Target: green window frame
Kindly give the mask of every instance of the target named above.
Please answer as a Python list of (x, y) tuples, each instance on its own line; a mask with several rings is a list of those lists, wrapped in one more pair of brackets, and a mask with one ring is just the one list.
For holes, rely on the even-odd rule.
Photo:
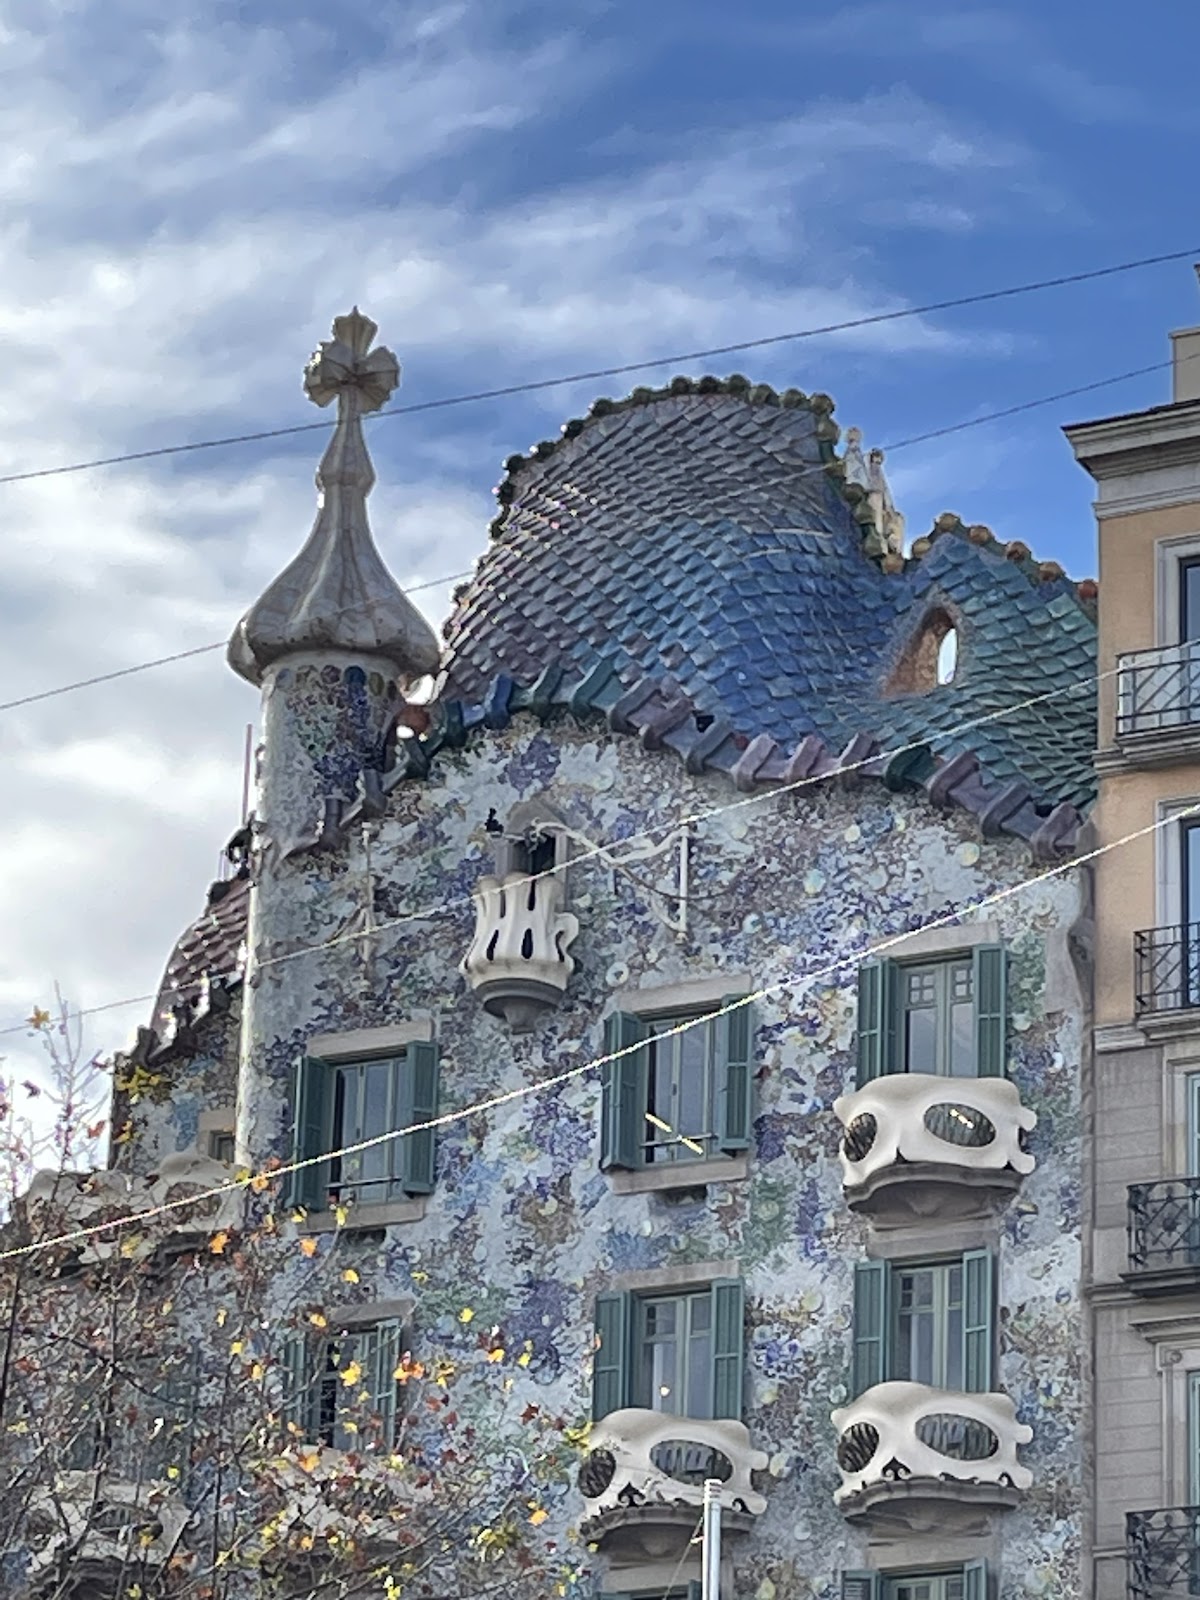
[(988, 1563), (983, 1558), (969, 1561), (958, 1567), (933, 1572), (905, 1574), (884, 1574), (869, 1570), (842, 1572), (841, 1600), (989, 1600)]
[(192, 1346), (187, 1352), (163, 1358), (161, 1362), (137, 1361), (128, 1377), (110, 1386), (103, 1380), (82, 1386), (74, 1404), (75, 1427), (63, 1450), (62, 1470), (89, 1470), (102, 1465), (112, 1479), (138, 1484), (167, 1480), (169, 1468), (181, 1486), (188, 1481), (199, 1403), (201, 1377), (200, 1346)]
[(629, 1406), (704, 1419), (742, 1418), (744, 1376), (744, 1288), (741, 1279), (719, 1279), (705, 1287), (673, 1293), (614, 1291), (597, 1296), (595, 1311), (593, 1381), (593, 1416), (596, 1420)]
[(289, 1203), (311, 1210), (325, 1209), (331, 1200), (365, 1205), (383, 1203), (405, 1196), (431, 1193), (435, 1183), (435, 1130), (428, 1126), (345, 1156), (334, 1154), (342, 1148), (435, 1118), (438, 1108), (438, 1054), (434, 1043), (414, 1040), (399, 1054), (340, 1061), (307, 1056), (298, 1062), (293, 1083), (291, 1160), (308, 1163), (289, 1175)]
[[(372, 1324), (345, 1328), (321, 1337), (297, 1332), (286, 1339), (282, 1354), (285, 1421), (294, 1427), (304, 1442), (354, 1452), (373, 1441), (388, 1449), (394, 1442), (399, 1411), (399, 1385), (395, 1374), (404, 1353), (404, 1327), (398, 1319), (384, 1319)], [(351, 1385), (344, 1381), (354, 1362), (362, 1371)]]
[(988, 944), (934, 960), (901, 961), (886, 959), (861, 965), (858, 989), (858, 1087), (882, 1075), (912, 1071), (951, 1077), (1005, 1076), (1007, 1068), (1008, 998), (1008, 961), (1005, 946)]
[(990, 1251), (979, 1249), (948, 1260), (928, 1263), (869, 1261), (856, 1266), (853, 1327), (853, 1385), (856, 1396), (880, 1383), (897, 1379), (930, 1383), (933, 1388), (956, 1386), (963, 1392), (990, 1392), (993, 1378), (995, 1259)]
[(754, 1023), (749, 1003), (737, 996), (723, 999), (720, 1006), (734, 1008), (676, 1034), (671, 1030), (697, 1018), (695, 1012), (643, 1017), (629, 1013), (613, 1013), (605, 1021), (604, 1055), (617, 1057), (605, 1063), (602, 1081), (601, 1167), (634, 1169), (735, 1154), (750, 1148)]

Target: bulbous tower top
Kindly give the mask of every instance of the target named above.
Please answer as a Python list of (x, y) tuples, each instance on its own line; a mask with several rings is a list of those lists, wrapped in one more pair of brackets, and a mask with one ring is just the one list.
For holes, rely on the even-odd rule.
[(371, 349), (378, 326), (357, 309), (334, 320), (331, 339), (322, 342), (305, 367), (304, 386), (309, 398), (322, 407), (337, 399), (339, 419), (317, 471), (318, 510), (313, 529), (300, 552), (237, 623), (226, 654), (232, 669), (257, 686), (270, 665), (293, 654), (315, 650), (333, 650), (381, 657), (408, 680), (437, 670), (440, 650), (432, 630), (393, 579), (374, 544), (365, 503), (376, 479), (362, 433), (361, 417), (382, 407), (399, 384), (400, 368), (394, 353), (383, 347)]

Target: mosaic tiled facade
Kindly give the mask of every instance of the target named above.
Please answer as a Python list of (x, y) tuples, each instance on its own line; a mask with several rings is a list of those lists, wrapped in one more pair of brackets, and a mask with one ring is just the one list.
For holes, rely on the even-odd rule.
[[(403, 707), (402, 660), (312, 637), (270, 666), (257, 815), (245, 876), (221, 891), (170, 967), (143, 1059), (170, 1080), (167, 1095), (134, 1108), (138, 1137), (121, 1159), (144, 1170), (236, 1122), (240, 1158), (255, 1165), (296, 1154), (297, 1069), (314, 1041), (428, 1037), (437, 1048), (442, 1114), (512, 1091), (530, 1092), (436, 1129), (433, 1180), (390, 1208), (363, 1206), (351, 1303), (412, 1303), (411, 1346), (475, 1347), (462, 1306), (531, 1352), (517, 1394), (581, 1423), (593, 1412), (599, 1304), (741, 1282), (741, 1403), (762, 1510), (729, 1507), (727, 1595), (765, 1600), (888, 1600), (900, 1593), (954, 1600), (1081, 1596), (1085, 1333), (1079, 1299), (1083, 1174), (1081, 1090), (1088, 985), (1086, 888), (1069, 858), (1090, 792), (1091, 716), (1071, 694), (991, 717), (1092, 670), (1092, 595), (983, 530), (948, 519), (906, 559), (837, 454), (830, 405), (729, 382), (610, 406), (509, 472), (495, 541), (450, 622), (443, 678), (431, 707)], [(1022, 1171), (972, 1168), (983, 1135), (967, 1077), (948, 1080), (944, 1108), (971, 1136), (941, 1132), (949, 1162), (892, 1163), (887, 1183), (852, 1207), (839, 1154), (845, 1132), (833, 1105), (863, 1083), (863, 956), (896, 957), (900, 972), (975, 973), (973, 1041), (980, 1041), (982, 949), (1006, 962), (998, 1069), (1020, 1096)], [(988, 1404), (1009, 1397), (1020, 1472), (970, 1470), (1008, 1446), (959, 1426), (946, 1473), (885, 1470), (859, 1505), (834, 1498), (855, 1457), (830, 1420), (853, 1399), (864, 1346), (861, 1265), (874, 1260), (901, 1286), (909, 1265), (931, 1270), (986, 1253), (994, 1281), (985, 1379), (971, 1384)], [(614, 1047), (610, 1016), (699, 1015), (749, 997), (749, 1148), (699, 1150), (691, 1184), (685, 1158), (638, 1171), (605, 1156), (600, 1058)], [(511, 869), (509, 818), (553, 817), (566, 910), (579, 921), (565, 991), (520, 1030), (485, 1006), (459, 970), (476, 928), (471, 896), (483, 876)], [(577, 1560), (576, 1594), (661, 1594), (700, 1570), (651, 1503), (593, 1517), (586, 1474), (554, 1488), (542, 1532)], [(922, 631), (936, 609), (957, 630), (958, 662), (950, 683), (924, 676)], [(514, 1423), (482, 1384), (474, 1401), (483, 1449)], [(961, 1017), (939, 1001), (954, 1051)], [(235, 951), (245, 931), (250, 978)]]

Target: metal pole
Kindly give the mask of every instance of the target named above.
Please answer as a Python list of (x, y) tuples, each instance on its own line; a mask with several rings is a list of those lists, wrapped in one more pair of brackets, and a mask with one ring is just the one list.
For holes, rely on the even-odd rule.
[(702, 1558), (702, 1600), (720, 1600), (721, 1526), (721, 1498), (722, 1484), (720, 1480), (709, 1479), (704, 1481), (703, 1492)]

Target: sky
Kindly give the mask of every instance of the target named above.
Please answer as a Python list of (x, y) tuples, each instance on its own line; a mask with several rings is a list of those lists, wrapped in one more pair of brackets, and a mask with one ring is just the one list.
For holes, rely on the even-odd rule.
[[(335, 316), (357, 302), (400, 357), (408, 404), (772, 335), (1170, 251), (1200, 249), (1195, 159), (1200, 11), (1165, 0), (982, 4), (892, 0), (846, 6), (727, 0), (462, 0), (458, 3), (179, 0), (0, 0), (0, 475), (319, 419), (300, 388), (304, 362)], [(95, 1007), (153, 992), (175, 938), (197, 913), (240, 812), (243, 743), (258, 700), (216, 652), (0, 714), (0, 1028), (13, 1028), (58, 985), (76, 1006)], [(500, 464), (609, 392), (705, 369), (833, 395), (838, 420), (880, 445), (1168, 359), (1168, 329), (1200, 322), (1200, 290), (1187, 260), (1115, 278), (696, 363), (373, 422), (373, 528), (390, 568), (407, 585), (463, 574), (484, 548)], [(310, 433), (0, 486), (0, 700), (226, 638), (237, 618), (308, 534), (322, 434)], [(912, 535), (949, 509), (1087, 577), (1096, 568), (1090, 489), (1060, 425), (1168, 400), (1166, 370), (888, 455), (888, 476)], [(87, 1050), (122, 1048), (148, 1013), (143, 1003), (87, 1019)], [(435, 624), (448, 612), (450, 584), (437, 582), (416, 597)], [(0, 1042), (18, 1064), (36, 1050), (18, 1030)]]

